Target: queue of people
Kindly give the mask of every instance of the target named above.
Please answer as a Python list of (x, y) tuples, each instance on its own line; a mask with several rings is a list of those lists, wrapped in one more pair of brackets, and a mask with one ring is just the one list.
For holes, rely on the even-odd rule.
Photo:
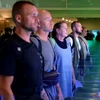
[[(14, 33), (8, 38), (6, 40), (0, 51), (0, 94), (3, 98), (3, 100), (73, 100), (73, 94), (72, 90), (76, 83), (76, 79), (80, 81), (82, 81), (83, 77), (84, 77), (85, 61), (88, 55), (90, 55), (89, 49), (86, 41), (84, 37), (81, 36), (82, 30), (82, 26), (80, 22), (76, 21), (71, 24), (72, 33), (68, 35), (68, 31), (66, 22), (62, 21), (57, 22), (53, 26), (52, 22), (52, 17), (50, 13), (48, 11), (44, 10), (40, 10), (38, 11), (36, 7), (32, 2), (28, 1), (18, 1), (13, 5), (12, 12), (12, 17), (16, 27)], [(51, 34), (52, 32), (52, 37), (50, 38), (48, 37), (50, 32)], [(34, 35), (30, 34), (34, 33)]]

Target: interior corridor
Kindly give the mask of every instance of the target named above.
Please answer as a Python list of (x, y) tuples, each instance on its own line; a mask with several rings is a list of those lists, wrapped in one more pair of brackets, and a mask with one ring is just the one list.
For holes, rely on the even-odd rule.
[(93, 68), (91, 69), (87, 68), (83, 84), (83, 88), (78, 89), (77, 93), (75, 95), (75, 99), (73, 100), (100, 100), (100, 92), (99, 94), (100, 90), (100, 41), (96, 41), (95, 39), (90, 41), (88, 41), (91, 55), (93, 60)]

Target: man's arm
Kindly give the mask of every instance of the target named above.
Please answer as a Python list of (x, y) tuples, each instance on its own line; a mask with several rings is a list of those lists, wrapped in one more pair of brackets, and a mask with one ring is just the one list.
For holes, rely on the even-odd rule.
[(49, 100), (48, 96), (47, 95), (45, 89), (44, 91), (44, 87), (43, 90), (41, 92), (41, 98), (44, 100)]
[(72, 82), (74, 86), (76, 83), (75, 75), (73, 65), (72, 68)]
[(58, 95), (58, 99), (56, 100), (64, 100), (61, 89), (59, 83), (57, 83), (56, 86), (57, 93)]
[(14, 96), (13, 93), (11, 89), (11, 85), (13, 81), (13, 76), (6, 76), (0, 75), (0, 96), (1, 94), (4, 98), (4, 100), (14, 100)]

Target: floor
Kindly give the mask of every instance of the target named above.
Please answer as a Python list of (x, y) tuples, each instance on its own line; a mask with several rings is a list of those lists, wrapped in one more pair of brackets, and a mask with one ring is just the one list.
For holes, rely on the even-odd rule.
[(93, 68), (87, 68), (83, 84), (83, 88), (79, 88), (76, 94), (75, 95), (74, 100), (100, 100), (100, 41), (97, 42), (96, 40), (90, 40), (88, 41), (91, 54), (93, 61)]

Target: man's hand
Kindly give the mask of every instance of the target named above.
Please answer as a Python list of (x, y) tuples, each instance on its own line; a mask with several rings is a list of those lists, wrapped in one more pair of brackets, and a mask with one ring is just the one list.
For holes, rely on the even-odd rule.
[(82, 76), (84, 76), (84, 69), (83, 68), (79, 68), (80, 74)]
[(72, 79), (72, 84), (75, 85), (76, 83), (76, 79), (74, 79), (76, 78)]
[(57, 93), (58, 97), (57, 100), (64, 100), (61, 89), (59, 83), (57, 83), (56, 86)]
[(0, 75), (0, 95), (2, 95), (4, 99), (2, 100), (14, 100), (14, 97), (13, 92), (11, 88), (11, 85), (13, 81), (14, 77), (12, 76), (4, 76)]
[(41, 91), (41, 98), (44, 100), (49, 100), (49, 99), (44, 89)]
[(58, 93), (58, 99), (56, 100), (64, 100), (62, 93)]

